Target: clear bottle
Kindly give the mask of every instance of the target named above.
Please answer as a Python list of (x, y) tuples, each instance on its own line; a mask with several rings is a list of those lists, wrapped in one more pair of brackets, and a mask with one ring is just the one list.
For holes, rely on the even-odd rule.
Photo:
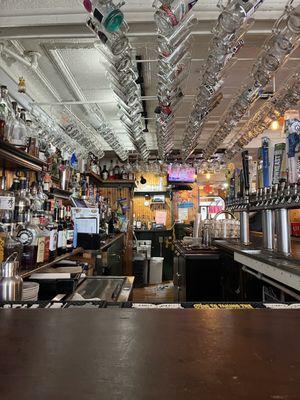
[(9, 133), (8, 140), (11, 144), (23, 150), (26, 150), (27, 146), (27, 136), (26, 121), (26, 117), (25, 110), (23, 109), (17, 109), (17, 102), (12, 102), (16, 117), (16, 122), (12, 125)]
[(23, 245), (23, 251), (21, 260), (22, 268), (26, 270), (30, 270), (34, 268), (36, 264), (37, 260), (38, 245), (38, 241), (40, 233), (38, 226), (39, 222), (39, 218), (37, 214), (32, 214), (30, 222), (23, 227), (20, 227), (17, 232), (17, 237)]
[(26, 120), (26, 124), (28, 141), (28, 148), (27, 150), (30, 155), (38, 158), (39, 156), (39, 142), (38, 137), (35, 132), (35, 130), (33, 127), (32, 121), (30, 120)]
[(9, 133), (10, 127), (13, 122), (14, 118), (14, 112), (8, 95), (8, 91), (6, 86), (1, 86), (0, 89), (0, 140), (8, 140)]
[(4, 225), (5, 227), (13, 224), (14, 220), (15, 198), (14, 192), (12, 191), (8, 191), (6, 188), (6, 177), (2, 175), (1, 179), (0, 196), (0, 223)]
[(27, 197), (27, 178), (25, 177), (20, 177), (19, 180), (19, 189), (16, 194), (15, 199), (14, 220), (14, 221), (17, 225), (19, 224), (23, 225), (29, 222), (30, 218), (30, 214), (31, 202), (30, 198)]
[(71, 208), (72, 207), (68, 206), (66, 208), (66, 239), (67, 241), (66, 246), (67, 252), (71, 252), (73, 249), (74, 231), (74, 226), (73, 221), (71, 215)]
[(105, 181), (108, 180), (109, 174), (108, 170), (107, 169), (105, 164), (103, 167), (102, 174), (102, 176), (101, 174), (103, 180)]
[(0, 254), (0, 258), (3, 261), (13, 253), (15, 252), (19, 253), (17, 258), (19, 262), (21, 259), (22, 254), (23, 250), (23, 246), (21, 242), (15, 237), (14, 232), (14, 228), (12, 224), (11, 225), (1, 226), (1, 229), (4, 228), (4, 231), (0, 234), (3, 239), (4, 239), (3, 246), (3, 251), (0, 251), (1, 255)]
[(55, 205), (53, 216), (53, 221), (48, 224), (47, 228), (50, 232), (49, 254), (49, 259), (54, 259), (57, 255), (58, 236), (58, 232), (59, 212), (59, 208)]
[(57, 230), (58, 234), (57, 247), (57, 254), (58, 256), (62, 255), (66, 253), (67, 245), (67, 233), (65, 221), (64, 216), (64, 209), (62, 206), (59, 211), (59, 218)]

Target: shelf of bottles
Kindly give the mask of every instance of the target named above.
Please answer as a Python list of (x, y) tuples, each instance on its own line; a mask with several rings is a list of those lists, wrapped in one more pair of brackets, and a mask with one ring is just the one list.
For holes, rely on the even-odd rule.
[(109, 167), (105, 164), (102, 167), (94, 163), (91, 163), (88, 173), (86, 174), (90, 181), (96, 183), (102, 187), (135, 187), (135, 177), (132, 168), (131, 164), (121, 165), (115, 163), (111, 159)]
[(7, 168), (25, 168), (25, 169), (37, 172), (41, 172), (47, 167), (47, 163), (38, 158), (30, 154), (23, 150), (17, 148), (13, 145), (0, 139), (0, 167)]

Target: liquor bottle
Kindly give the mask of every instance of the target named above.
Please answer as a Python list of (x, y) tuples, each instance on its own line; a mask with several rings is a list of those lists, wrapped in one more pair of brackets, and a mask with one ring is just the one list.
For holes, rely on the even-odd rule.
[(123, 166), (122, 171), (122, 180), (127, 180), (129, 179), (128, 175), (128, 171), (126, 166)]
[(59, 167), (59, 171), (60, 187), (63, 190), (67, 190), (67, 168), (66, 163), (63, 159)]
[(49, 193), (52, 185), (51, 175), (47, 172), (46, 173), (43, 178), (43, 189), (44, 193)]
[(44, 215), (44, 218), (40, 218), (40, 226), (39, 226), (42, 232), (42, 236), (44, 237), (44, 252), (43, 256), (44, 262), (45, 262), (49, 261), (50, 257), (50, 238), (51, 234), (49, 229), (48, 228), (48, 222)]
[(120, 179), (120, 172), (121, 170), (117, 162), (113, 169), (113, 177), (115, 180), (122, 179), (121, 177)]
[(59, 218), (57, 230), (58, 234), (57, 245), (57, 255), (59, 256), (66, 253), (67, 241), (67, 236), (66, 227), (64, 219), (64, 209), (62, 206), (59, 211)]
[(103, 166), (102, 174), (101, 176), (104, 181), (108, 180), (109, 174), (108, 170), (106, 169), (106, 165)]
[(0, 225), (0, 263), (6, 260), (12, 253), (17, 252), (18, 254), (18, 261), (22, 260), (21, 259), (22, 254), (23, 250), (23, 246), (20, 241), (16, 238), (15, 239), (13, 224), (9, 225)]
[(38, 229), (39, 218), (37, 214), (33, 213), (31, 217), (30, 222), (23, 227), (19, 227), (17, 233), (17, 237), (23, 245), (23, 251), (21, 260), (22, 268), (26, 270), (31, 269), (36, 265), (37, 259), (38, 245), (38, 241), (40, 234), (39, 227)]
[(114, 178), (114, 171), (113, 160), (111, 160), (110, 165), (108, 172), (108, 178), (109, 180), (113, 180)]
[(14, 220), (15, 224), (25, 224), (29, 222), (30, 218), (30, 213), (31, 203), (30, 198), (27, 197), (27, 181), (26, 177), (20, 177), (19, 180), (19, 190), (17, 190), (15, 198)]
[(30, 155), (38, 158), (39, 156), (39, 143), (38, 138), (32, 125), (32, 121), (27, 119), (26, 122), (27, 136), (28, 140), (28, 144), (27, 151)]
[(47, 228), (50, 232), (49, 252), (49, 259), (54, 259), (57, 255), (58, 235), (58, 230), (59, 214), (59, 210), (57, 205), (55, 205), (54, 210), (53, 217), (53, 221), (48, 224)]
[(138, 218), (136, 221), (136, 229), (141, 229), (142, 227), (142, 223), (140, 219)]
[(0, 140), (7, 140), (9, 128), (10, 126), (9, 119), (14, 118), (13, 111), (11, 105), (10, 100), (8, 96), (8, 91), (6, 86), (1, 86), (0, 89)]
[(37, 195), (41, 202), (41, 209), (39, 210), (45, 210), (45, 203), (48, 199), (48, 198), (47, 194), (43, 191), (43, 185), (41, 180), (39, 180), (38, 183), (37, 191)]
[(71, 252), (73, 249), (74, 231), (74, 226), (73, 221), (71, 217), (71, 208), (72, 207), (68, 206), (66, 208), (66, 224), (67, 238), (67, 242), (66, 247), (68, 252)]
[(44, 256), (45, 258), (45, 236), (42, 229), (40, 227), (40, 214), (38, 213), (34, 213), (36, 214), (33, 214), (32, 222), (36, 225), (37, 235), (37, 249), (36, 262), (37, 264), (41, 264), (45, 261)]
[(137, 225), (137, 220), (136, 222), (135, 214), (133, 214), (133, 229), (136, 229)]
[(4, 225), (4, 227), (9, 226), (7, 225), (12, 225), (14, 220), (15, 198), (13, 191), (8, 191), (6, 188), (6, 177), (2, 175), (1, 179), (0, 196), (0, 224)]
[(27, 150), (27, 136), (26, 121), (26, 117), (25, 110), (23, 109), (18, 109), (17, 107), (17, 103), (13, 101), (12, 105), (15, 112), (16, 120), (14, 124), (12, 126), (8, 137), (8, 141), (15, 146), (23, 150)]

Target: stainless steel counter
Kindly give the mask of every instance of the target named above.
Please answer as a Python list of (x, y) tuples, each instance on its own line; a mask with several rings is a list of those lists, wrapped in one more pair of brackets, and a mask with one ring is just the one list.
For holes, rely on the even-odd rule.
[(68, 300), (76, 300), (83, 299), (81, 300), (98, 299), (104, 301), (113, 301), (124, 302), (128, 301), (132, 292), (133, 287), (134, 277), (124, 276), (95, 276), (85, 278), (81, 284), (77, 287), (75, 291), (72, 295), (68, 297)]
[(216, 240), (215, 245), (221, 249), (234, 253), (234, 259), (241, 264), (248, 267), (256, 272), (272, 279), (298, 291), (300, 291), (300, 262), (299, 258), (278, 256), (275, 252), (269, 252), (261, 250), (260, 241), (256, 238), (250, 246), (243, 246), (238, 241)]

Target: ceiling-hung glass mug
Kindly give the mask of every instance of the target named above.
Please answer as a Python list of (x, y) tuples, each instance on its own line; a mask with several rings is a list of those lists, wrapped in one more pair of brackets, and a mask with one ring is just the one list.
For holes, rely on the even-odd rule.
[(298, 5), (291, 13), (288, 19), (287, 23), (288, 29), (295, 33), (300, 34), (300, 5)]
[(223, 10), (218, 19), (219, 24), (222, 30), (230, 34), (238, 30), (244, 21), (246, 19), (250, 18), (257, 8), (262, 4), (264, 0), (251, 0), (247, 1), (241, 0), (234, 0)]
[(186, 42), (181, 43), (174, 51), (170, 56), (161, 58), (162, 62), (166, 63), (166, 64), (174, 66), (175, 65), (184, 57), (187, 52), (189, 52), (190, 46), (189, 42), (186, 41)]
[(94, 32), (99, 39), (101, 43), (109, 49), (114, 56), (119, 56), (128, 49), (129, 42), (126, 36), (121, 32), (107, 33), (103, 28), (95, 19), (89, 18), (86, 23), (87, 27)]
[(172, 1), (163, 1), (163, 4), (154, 1), (153, 6), (157, 9), (154, 15), (155, 23), (156, 21), (157, 26), (162, 33), (166, 34), (170, 34), (173, 30), (183, 19), (186, 15), (192, 8), (196, 4), (198, 0), (174, 0)]
[(189, 67), (191, 62), (191, 55), (190, 53), (186, 53), (182, 59), (175, 65), (174, 66), (163, 62), (159, 62), (159, 76), (163, 76), (165, 80), (171, 80), (171, 81), (178, 77), (182, 72), (188, 72)]
[(184, 43), (188, 47), (192, 38), (191, 31), (193, 16), (191, 17), (187, 19), (173, 32), (171, 36), (158, 35), (158, 51), (161, 56), (166, 57), (170, 56), (176, 49), (180, 45)]
[(124, 16), (120, 8), (121, 4), (116, 6), (111, 0), (83, 0), (83, 4), (87, 12), (93, 15), (98, 22), (103, 25), (105, 29), (109, 32), (115, 32), (120, 29), (122, 25), (124, 20)]
[(115, 69), (119, 72), (125, 72), (129, 69), (133, 67), (133, 64), (131, 56), (129, 53), (130, 52), (124, 52), (121, 59), (114, 64)]

